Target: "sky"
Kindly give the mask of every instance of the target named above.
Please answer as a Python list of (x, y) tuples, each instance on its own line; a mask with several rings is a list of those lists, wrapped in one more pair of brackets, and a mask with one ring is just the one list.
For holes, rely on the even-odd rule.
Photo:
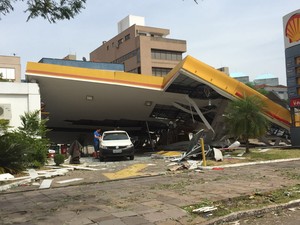
[(187, 51), (184, 56), (189, 55), (215, 68), (228, 67), (231, 74), (237, 74), (249, 76), (251, 81), (263, 74), (269, 74), (279, 78), (279, 84), (286, 85), (283, 21), (282, 17), (293, 11), (300, 9), (300, 0), (198, 0), (198, 5), (192, 0), (114, 0), (107, 1), (99, 0), (87, 0), (86, 8), (78, 15), (74, 19), (61, 21), (53, 24), (42, 18), (33, 19), (26, 22), (27, 18), (25, 2), (14, 4), (15, 11), (5, 16), (1, 16), (0, 25), (1, 30), (0, 41), (0, 55), (15, 55), (21, 57), (22, 77), (23, 79), (27, 62), (37, 62), (42, 58), (62, 58), (69, 54), (76, 54), (78, 61), (85, 57), (89, 60), (89, 53), (101, 45), (103, 41), (107, 41), (118, 34), (118, 22), (127, 16), (132, 15), (144, 17), (146, 26), (163, 28), (171, 30), (168, 38), (187, 40)]

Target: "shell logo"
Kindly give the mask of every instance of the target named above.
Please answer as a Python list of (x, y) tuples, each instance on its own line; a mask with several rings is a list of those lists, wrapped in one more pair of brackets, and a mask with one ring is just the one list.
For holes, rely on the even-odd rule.
[(290, 18), (287, 22), (285, 32), (286, 37), (288, 38), (290, 43), (297, 42), (300, 40), (300, 14), (294, 14), (294, 15), (290, 17)]

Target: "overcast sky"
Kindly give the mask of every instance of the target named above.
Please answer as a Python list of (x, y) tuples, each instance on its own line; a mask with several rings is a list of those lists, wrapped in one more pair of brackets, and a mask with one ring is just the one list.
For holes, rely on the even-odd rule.
[(169, 38), (187, 40), (187, 51), (186, 55), (190, 55), (211, 66), (217, 68), (225, 66), (229, 67), (230, 73), (240, 73), (250, 76), (251, 81), (262, 74), (271, 74), (279, 79), (280, 84), (286, 85), (285, 62), (283, 35), (283, 16), (300, 8), (300, 0), (198, 0), (198, 5), (192, 0), (114, 0), (107, 1), (97, 0), (87, 0), (86, 8), (75, 19), (57, 22), (56, 24), (51, 24), (46, 20), (39, 18), (26, 22), (27, 15), (22, 12), (26, 9), (24, 3), (15, 4), (15, 11), (6, 16), (1, 16), (0, 24), (1, 30), (0, 55), (16, 55), (21, 57), (22, 69), (24, 74), (27, 61), (38, 62), (42, 57), (53, 58), (62, 58), (69, 54), (75, 54), (80, 61), (84, 57), (89, 58), (89, 53), (101, 45), (102, 41), (106, 41), (118, 34), (117, 23), (128, 15), (144, 16), (146, 26), (170, 29)]

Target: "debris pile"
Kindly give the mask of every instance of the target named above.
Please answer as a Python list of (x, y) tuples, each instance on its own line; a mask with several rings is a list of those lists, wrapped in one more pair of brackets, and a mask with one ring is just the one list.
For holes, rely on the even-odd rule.
[(80, 164), (80, 159), (81, 151), (82, 147), (80, 143), (76, 140), (77, 141), (74, 141), (71, 145), (69, 149), (69, 153), (71, 157), (70, 158), (70, 164)]
[[(24, 172), (28, 174), (27, 176), (18, 177), (14, 177), (14, 176), (8, 173), (2, 174), (0, 176), (0, 182), (6, 184), (0, 186), (0, 191), (4, 191), (10, 189), (14, 187), (25, 185), (40, 185), (40, 188), (45, 188), (48, 186), (50, 187), (51, 183), (49, 178), (51, 178), (57, 176), (62, 176), (69, 172), (71, 170), (75, 170), (72, 168), (57, 168), (59, 169), (42, 170), (38, 171), (33, 169), (30, 169)], [(40, 184), (35, 182), (42, 181), (42, 183)]]
[[(48, 165), (48, 170), (41, 170), (29, 169), (23, 172), (26, 176), (16, 177), (9, 173), (0, 174), (0, 192), (8, 190), (15, 187), (22, 186), (39, 186), (39, 189), (43, 189), (50, 188), (52, 183), (54, 177), (59, 176), (65, 176), (69, 172), (75, 170), (90, 170), (88, 171), (100, 170), (95, 168), (91, 168), (86, 164), (76, 165), (62, 164), (61, 167), (54, 166)], [(61, 184), (66, 183), (78, 181), (84, 178), (77, 178), (56, 182)], [(69, 159), (65, 160), (66, 161)]]

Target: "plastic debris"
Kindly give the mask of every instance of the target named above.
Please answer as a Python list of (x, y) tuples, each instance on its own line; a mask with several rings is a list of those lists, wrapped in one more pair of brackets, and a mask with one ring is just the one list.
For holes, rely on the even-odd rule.
[(209, 212), (216, 210), (218, 209), (216, 207), (206, 206), (207, 207), (203, 207), (196, 209), (195, 208), (192, 212), (204, 213)]

